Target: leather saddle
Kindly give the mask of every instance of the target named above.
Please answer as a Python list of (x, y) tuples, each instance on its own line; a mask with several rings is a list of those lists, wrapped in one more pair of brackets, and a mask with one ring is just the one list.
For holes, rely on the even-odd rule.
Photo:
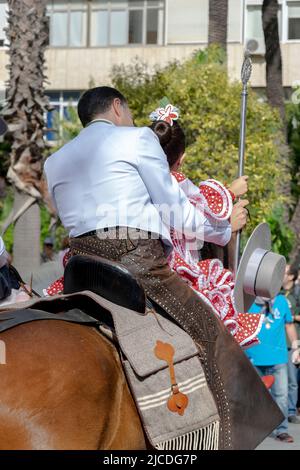
[(140, 284), (125, 267), (118, 263), (97, 256), (81, 255), (76, 255), (71, 257), (65, 268), (64, 279), (64, 294), (72, 294), (88, 290), (118, 305), (142, 314), (146, 314), (146, 296), (143, 288)]

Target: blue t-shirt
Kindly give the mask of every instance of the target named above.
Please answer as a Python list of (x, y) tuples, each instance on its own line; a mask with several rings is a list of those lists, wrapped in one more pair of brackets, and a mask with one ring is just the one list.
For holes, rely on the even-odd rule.
[[(286, 339), (285, 323), (293, 323), (292, 315), (287, 300), (284, 295), (278, 295), (271, 303), (271, 313), (266, 314), (261, 331), (258, 336), (260, 344), (249, 349), (245, 352), (254, 366), (269, 366), (286, 363), (288, 362), (288, 355)], [(250, 313), (262, 313), (263, 306), (258, 304), (254, 303), (249, 310)]]

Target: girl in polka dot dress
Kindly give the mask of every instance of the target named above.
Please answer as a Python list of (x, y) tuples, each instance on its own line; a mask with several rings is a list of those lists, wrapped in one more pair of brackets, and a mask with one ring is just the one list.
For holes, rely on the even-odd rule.
[[(199, 262), (199, 252), (190, 250), (187, 239), (183, 235), (171, 230), (171, 236), (174, 248), (168, 260), (170, 267), (182, 277), (212, 309), (224, 323), (240, 345), (245, 349), (259, 343), (257, 337), (262, 325), (263, 318), (260, 314), (237, 313), (233, 296), (234, 281), (231, 271), (224, 269), (222, 262), (218, 259), (208, 259)], [(160, 108), (150, 115), (153, 122), (151, 128), (158, 137), (169, 162), (172, 178), (176, 181), (192, 203), (196, 206), (200, 207), (206, 217), (215, 222), (219, 232), (229, 227), (228, 221), (231, 215), (235, 198), (244, 194), (247, 190), (246, 176), (236, 180), (231, 187), (236, 194), (217, 181), (212, 179), (205, 181), (196, 186), (178, 170), (184, 158), (185, 148), (185, 135), (177, 121), (178, 117), (178, 110), (169, 104), (166, 108)]]

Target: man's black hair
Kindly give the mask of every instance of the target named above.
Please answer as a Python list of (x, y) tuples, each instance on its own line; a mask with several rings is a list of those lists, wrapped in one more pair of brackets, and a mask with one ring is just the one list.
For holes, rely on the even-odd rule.
[(110, 87), (103, 86), (91, 89), (85, 92), (81, 97), (78, 104), (78, 114), (80, 119), (83, 126), (84, 127), (95, 118), (98, 114), (102, 114), (108, 111), (112, 104), (114, 99), (118, 98), (124, 106), (127, 102), (126, 99), (119, 91), (115, 89)]

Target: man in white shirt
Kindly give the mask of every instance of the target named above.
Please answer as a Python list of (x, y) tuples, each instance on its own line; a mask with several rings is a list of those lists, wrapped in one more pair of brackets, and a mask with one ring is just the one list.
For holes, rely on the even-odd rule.
[[(172, 248), (169, 232), (171, 226), (180, 232), (199, 241), (208, 240), (223, 246), (231, 239), (231, 224), (212, 227), (202, 213), (192, 205), (178, 185), (171, 177), (168, 162), (156, 136), (149, 128), (135, 128), (126, 100), (117, 90), (107, 87), (99, 87), (86, 92), (79, 101), (78, 113), (84, 128), (78, 136), (46, 160), (45, 169), (49, 190), (64, 226), (69, 230), (72, 254), (96, 255), (122, 263), (142, 284), (148, 297), (162, 308), (191, 335), (200, 348), (209, 384), (216, 400), (223, 425), (221, 441), (226, 448), (230, 438), (230, 413), (225, 402), (229, 401), (235, 421), (248, 419), (253, 421), (253, 416), (245, 416), (248, 412), (240, 403), (239, 386), (231, 380), (233, 376), (239, 377), (239, 372), (233, 373), (236, 361), (232, 359), (231, 377), (226, 381), (227, 396), (221, 378), (225, 368), (222, 362), (226, 357), (226, 353), (219, 354), (220, 348), (216, 345), (218, 336), (222, 335), (221, 341), (227, 352), (226, 340), (233, 348), (233, 355), (238, 354), (240, 362), (245, 366), (245, 358), (229, 334), (211, 310), (189, 286), (168, 267), (167, 256)], [(245, 224), (247, 211), (241, 206), (236, 215), (237, 229)], [(268, 411), (264, 408), (265, 424)], [(243, 438), (237, 434), (236, 440)]]
[[(93, 114), (82, 118), (85, 127), (78, 136), (53, 155), (46, 161), (45, 168), (49, 189), (63, 224), (68, 229), (70, 237), (77, 237), (89, 232), (107, 227), (123, 226), (137, 228), (157, 234), (164, 239), (166, 246), (169, 242), (170, 207), (176, 215), (174, 219), (175, 228), (180, 231), (184, 230), (185, 234), (198, 237), (199, 241), (210, 241), (222, 246), (226, 245), (231, 237), (231, 227), (228, 221), (214, 225), (191, 204), (176, 182), (172, 180), (167, 160), (157, 138), (150, 128), (134, 128), (128, 106), (122, 102), (120, 98), (116, 97), (109, 111)], [(89, 95), (85, 94), (79, 104), (79, 112), (83, 113), (84, 102)]]
[[(99, 87), (85, 92), (78, 103), (78, 112), (83, 128), (79, 135), (47, 159), (45, 169), (49, 190), (62, 222), (69, 232), (72, 253), (93, 254), (121, 262), (141, 281), (148, 296), (163, 307), (176, 319), (178, 311), (190, 313), (195, 310), (200, 319), (193, 322), (194, 337), (207, 330), (202, 324), (209, 309), (197, 295), (168, 267), (167, 256), (172, 249), (169, 231), (170, 226), (201, 243), (204, 239), (223, 246), (229, 242), (232, 228), (228, 222), (212, 226), (211, 222), (197, 209), (190, 202), (171, 175), (167, 159), (155, 134), (149, 127), (135, 128), (125, 97), (115, 89), (108, 87)], [(246, 220), (245, 208), (240, 209), (237, 229), (242, 227)]]

